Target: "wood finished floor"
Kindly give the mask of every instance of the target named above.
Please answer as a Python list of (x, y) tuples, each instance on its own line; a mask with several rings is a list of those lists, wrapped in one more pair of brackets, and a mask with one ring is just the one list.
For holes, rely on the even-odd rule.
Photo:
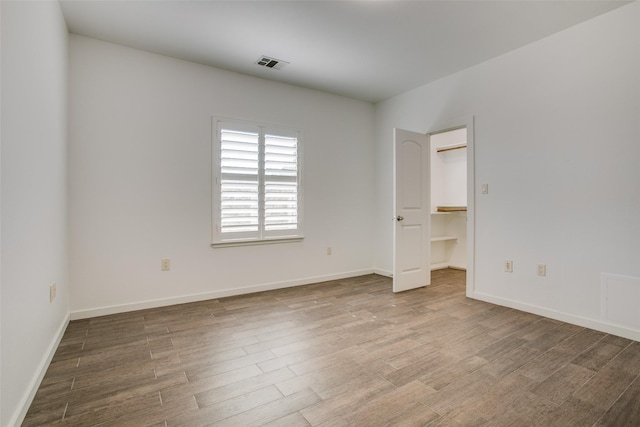
[(436, 270), (431, 287), (393, 295), (389, 278), (373, 275), (263, 293), (134, 312), (71, 322), (22, 425), (115, 426), (262, 426), (640, 426), (640, 343), (530, 314), (469, 299), (464, 297), (464, 271)]

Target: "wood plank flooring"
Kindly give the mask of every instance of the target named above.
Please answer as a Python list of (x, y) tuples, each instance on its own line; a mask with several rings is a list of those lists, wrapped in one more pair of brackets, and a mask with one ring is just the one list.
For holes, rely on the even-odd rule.
[(434, 272), (431, 286), (393, 295), (389, 278), (372, 275), (256, 294), (134, 312), (71, 322), (22, 425), (122, 426), (420, 426), (640, 426), (640, 343), (530, 314), (469, 299), (464, 296), (465, 272), (444, 270)]

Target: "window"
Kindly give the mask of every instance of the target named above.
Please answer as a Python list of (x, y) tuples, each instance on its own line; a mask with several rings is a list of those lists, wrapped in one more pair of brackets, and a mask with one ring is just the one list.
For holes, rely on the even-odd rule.
[(269, 242), (302, 238), (301, 140), (299, 130), (268, 125), (214, 118), (213, 157), (214, 172), (213, 193), (213, 245)]

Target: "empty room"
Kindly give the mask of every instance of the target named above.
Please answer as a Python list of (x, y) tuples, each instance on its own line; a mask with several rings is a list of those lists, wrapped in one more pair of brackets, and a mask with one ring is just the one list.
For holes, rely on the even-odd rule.
[(640, 1), (541, 1), (217, 1), (1, 0), (0, 79), (0, 426), (85, 426), (638, 426), (640, 421)]

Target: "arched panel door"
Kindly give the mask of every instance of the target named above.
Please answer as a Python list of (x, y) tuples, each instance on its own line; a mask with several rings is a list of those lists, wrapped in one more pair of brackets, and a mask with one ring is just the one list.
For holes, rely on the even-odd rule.
[(426, 134), (421, 134), (399, 129), (394, 129), (394, 201), (395, 205), (394, 226), (393, 291), (398, 292), (425, 286), (430, 284), (430, 221), (429, 217), (430, 207), (430, 154), (428, 138)]

